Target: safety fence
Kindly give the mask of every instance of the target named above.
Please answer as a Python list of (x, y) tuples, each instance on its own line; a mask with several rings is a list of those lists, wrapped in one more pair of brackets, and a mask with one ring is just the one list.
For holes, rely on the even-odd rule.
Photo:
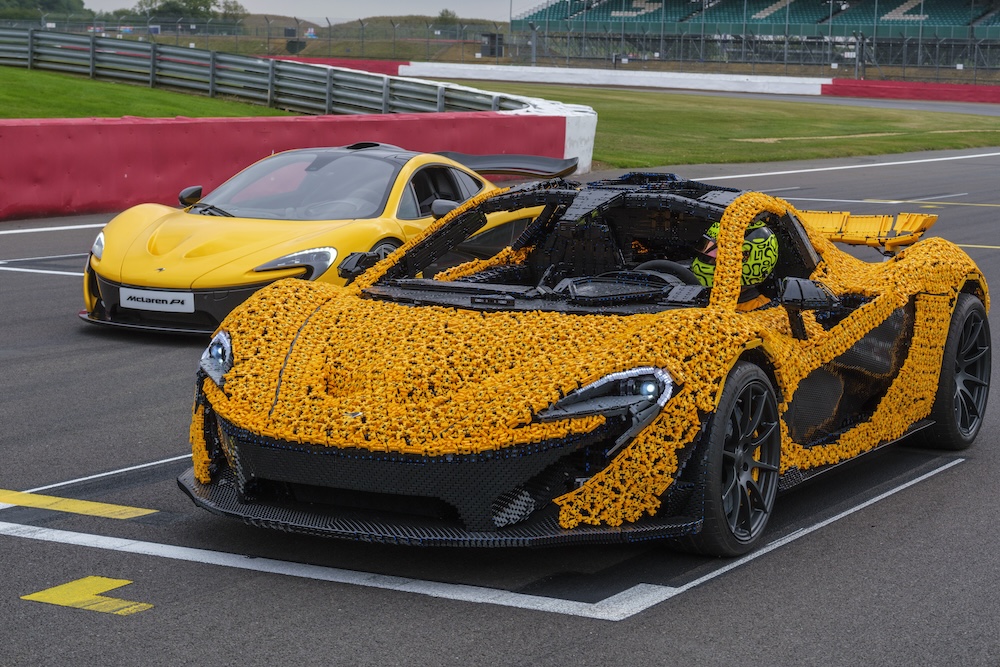
[(0, 65), (80, 74), (94, 79), (126, 81), (156, 87), (198, 92), (212, 97), (223, 96), (306, 114), (371, 114), (480, 111), (509, 111), (527, 109), (530, 105), (521, 98), (428, 81), (420, 81), (350, 70), (149, 42), (29, 29), (0, 28)]

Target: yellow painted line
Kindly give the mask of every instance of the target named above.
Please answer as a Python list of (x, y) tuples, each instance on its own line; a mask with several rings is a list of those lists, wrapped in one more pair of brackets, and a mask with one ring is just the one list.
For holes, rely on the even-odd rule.
[(56, 605), (124, 616), (144, 611), (153, 608), (152, 604), (142, 603), (103, 596), (99, 594), (133, 583), (129, 580), (108, 578), (96, 576), (90, 576), (28, 595), (22, 596), (21, 599)]
[(38, 494), (20, 492), (0, 489), (0, 503), (25, 507), (37, 508), (70, 513), (116, 519), (129, 519), (158, 512), (153, 510), (98, 502), (70, 499)]

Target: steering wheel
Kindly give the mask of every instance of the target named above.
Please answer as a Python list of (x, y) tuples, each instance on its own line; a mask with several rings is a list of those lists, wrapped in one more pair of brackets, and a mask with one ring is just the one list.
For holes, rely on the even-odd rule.
[(644, 262), (634, 268), (634, 270), (641, 271), (647, 271), (657, 273), (670, 274), (682, 280), (684, 284), (693, 285), (702, 285), (697, 277), (690, 269), (679, 263), (668, 260), (658, 259)]

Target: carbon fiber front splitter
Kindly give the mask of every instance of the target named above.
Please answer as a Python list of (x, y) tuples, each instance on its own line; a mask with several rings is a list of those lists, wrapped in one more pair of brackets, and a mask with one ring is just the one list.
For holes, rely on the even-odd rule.
[(638, 522), (617, 527), (597, 526), (582, 526), (569, 530), (559, 527), (555, 505), (535, 512), (530, 518), (515, 525), (492, 531), (470, 531), (459, 525), (427, 518), (379, 514), (359, 510), (334, 508), (320, 505), (292, 505), (264, 502), (243, 502), (238, 495), (235, 477), (228, 469), (221, 472), (211, 484), (205, 485), (195, 480), (192, 467), (178, 478), (178, 484), (191, 498), (195, 504), (215, 514), (238, 519), (252, 525), (292, 532), (359, 541), (417, 546), (485, 547), (536, 547), (575, 543), (626, 543), (678, 537), (697, 532), (703, 521), (690, 517), (647, 517)]

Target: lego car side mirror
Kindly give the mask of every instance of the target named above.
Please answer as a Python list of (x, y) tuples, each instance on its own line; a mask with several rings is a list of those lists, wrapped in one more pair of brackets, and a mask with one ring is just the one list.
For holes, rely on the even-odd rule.
[(375, 252), (352, 252), (341, 262), (337, 269), (339, 277), (347, 280), (348, 284), (367, 270), (376, 264), (379, 260), (379, 255)]
[(443, 217), (451, 211), (459, 206), (459, 202), (445, 199), (435, 199), (431, 205), (431, 212), (434, 218), (437, 219)]
[(832, 310), (839, 307), (840, 301), (823, 282), (806, 279), (790, 277), (783, 280), (781, 287), (781, 303), (787, 310), (793, 336), (800, 340), (805, 340), (807, 335), (802, 317), (802, 311), (811, 310)]
[(180, 191), (178, 198), (181, 206), (186, 207), (190, 206), (198, 202), (202, 198), (203, 190), (202, 186), (198, 185), (196, 186), (189, 186)]

